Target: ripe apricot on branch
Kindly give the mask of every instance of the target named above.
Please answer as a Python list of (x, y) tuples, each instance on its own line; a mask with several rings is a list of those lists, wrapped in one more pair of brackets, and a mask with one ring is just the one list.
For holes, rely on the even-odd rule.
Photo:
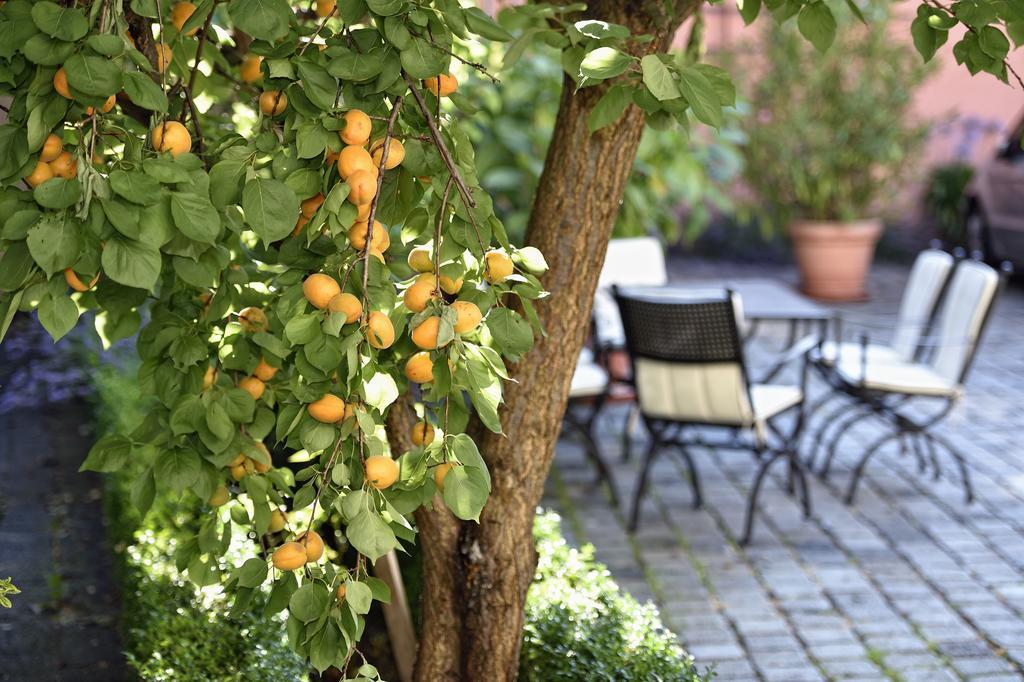
[(276, 509), (271, 512), (271, 516), (268, 528), (269, 532), (279, 532), (285, 528), (287, 521), (285, 515), (278, 509)]
[(463, 285), (463, 278), (452, 279), (452, 278), (442, 274), (439, 279), (439, 283), (442, 290), (443, 291), (448, 294), (453, 295), (457, 294), (461, 289)]
[(276, 116), (283, 112), (287, 107), (288, 103), (287, 95), (279, 90), (266, 90), (260, 95), (259, 104), (261, 112), (266, 116)]
[(498, 250), (490, 250), (485, 255), (485, 264), (484, 277), (490, 284), (500, 283), (513, 273), (513, 263), (510, 257), (502, 251)]
[(90, 290), (98, 282), (100, 275), (97, 273), (93, 279), (86, 285), (71, 268), (64, 269), (64, 276), (67, 283), (71, 288), (78, 292), (84, 292)]
[(412, 270), (422, 273), (428, 273), (433, 269), (433, 265), (431, 257), (431, 251), (429, 247), (425, 246), (418, 246), (410, 250), (407, 259), (407, 263)]
[[(361, 251), (366, 248), (369, 226), (368, 222), (360, 221), (356, 221), (350, 228), (348, 232), (349, 241), (355, 249)], [(386, 229), (379, 221), (374, 220), (373, 227), (373, 232), (370, 243), (371, 245), (371, 250), (384, 251), (390, 246), (390, 238)]]
[(262, 79), (261, 65), (263, 57), (255, 55), (250, 55), (245, 59), (240, 68), (240, 76), (242, 81), (246, 83), (252, 83)]
[(166, 44), (158, 44), (155, 46), (156, 52), (156, 68), (159, 73), (163, 73), (171, 62), (173, 55), (171, 48)]
[(328, 393), (317, 400), (309, 404), (307, 409), (310, 416), (317, 421), (324, 423), (336, 423), (342, 421), (345, 411), (345, 402), (339, 397)]
[(445, 478), (454, 465), (450, 462), (443, 462), (434, 469), (434, 473), (433, 475), (435, 483), (440, 491), (444, 492), (444, 482)]
[(301, 202), (300, 209), (301, 215), (307, 219), (311, 219), (326, 199), (322, 193), (317, 194), (308, 198)]
[(376, 194), (377, 188), (377, 177), (373, 172), (365, 170), (357, 170), (345, 180), (349, 184), (350, 192), (347, 197), (348, 201), (357, 205), (369, 204), (373, 199)]
[(318, 17), (323, 18), (328, 16), (336, 9), (336, 0), (317, 0), (315, 11)]
[(63, 97), (70, 100), (73, 98), (68, 85), (67, 75), (64, 68), (60, 67), (55, 73), (52, 82), (54, 90)]
[(298, 542), (291, 541), (283, 544), (275, 550), (272, 556), (272, 564), (279, 570), (285, 571), (299, 569), (306, 563), (307, 559), (306, 549)]
[[(113, 108), (116, 102), (116, 95), (110, 95), (104, 102), (104, 103), (101, 107), (101, 113), (107, 113)], [(95, 109), (92, 105), (85, 108), (87, 116), (91, 116), (95, 114)]]
[(421, 421), (413, 425), (410, 436), (412, 443), (417, 446), (426, 446), (432, 443), (435, 437), (435, 431), (432, 425), (426, 422)]
[(432, 350), (438, 348), (438, 335), (440, 319), (436, 316), (431, 316), (421, 322), (411, 333), (411, 337), (415, 345), (420, 348), (426, 350)]
[(339, 174), (343, 180), (348, 180), (356, 171), (365, 171), (373, 173), (374, 169), (374, 162), (369, 152), (361, 146), (357, 145), (347, 145), (341, 151), (338, 156), (337, 162)]
[(389, 457), (385, 455), (375, 455), (366, 459), (365, 466), (366, 479), (375, 489), (382, 490), (388, 488), (398, 479), (399, 471), (399, 467), (397, 463)]
[(169, 120), (157, 125), (151, 132), (151, 139), (154, 149), (159, 152), (170, 152), (173, 158), (191, 150), (191, 137), (184, 125), (176, 121)]
[(405, 374), (408, 379), (416, 383), (427, 383), (433, 381), (433, 363), (428, 352), (423, 351), (413, 354), (406, 363), (405, 368)]
[(331, 276), (321, 273), (316, 273), (307, 277), (304, 281), (302, 287), (304, 296), (310, 304), (319, 309), (326, 308), (331, 299), (342, 291), (337, 282)]
[[(403, 162), (405, 157), (405, 151), (404, 146), (401, 141), (391, 138), (388, 145), (388, 156), (384, 168), (386, 170), (390, 170), (395, 168)], [(379, 167), (383, 155), (384, 143), (384, 139), (380, 139), (373, 142), (370, 146), (370, 152), (374, 166)]]
[(310, 563), (318, 561), (322, 556), (324, 552), (324, 544), (320, 535), (315, 531), (310, 530), (302, 533), (296, 539), (297, 543), (304, 548), (305, 560)]
[(411, 311), (416, 313), (421, 312), (425, 309), (431, 299), (435, 299), (436, 281), (433, 274), (425, 273), (418, 276), (415, 282), (407, 288), (403, 296), (403, 301), (406, 307)]
[(24, 179), (30, 186), (35, 187), (53, 178), (55, 174), (49, 164), (39, 161), (36, 166), (30, 174)]
[(215, 382), (217, 374), (216, 369), (212, 366), (208, 366), (204, 374), (203, 383), (203, 391), (207, 390), (212, 387)]
[(258, 400), (263, 394), (265, 389), (265, 385), (262, 380), (254, 376), (248, 376), (239, 381), (239, 387), (247, 392), (254, 400)]
[(458, 87), (458, 81), (455, 76), (449, 73), (429, 78), (423, 81), (424, 87), (433, 94), (438, 97), (446, 97), (457, 91)]
[(72, 179), (78, 175), (77, 161), (69, 152), (64, 151), (53, 161), (49, 164), (54, 176), (66, 179)]
[(456, 333), (461, 334), (469, 332), (476, 328), (482, 318), (482, 314), (478, 306), (472, 302), (459, 300), (454, 302), (451, 307), (455, 310), (457, 317), (454, 327)]
[(338, 313), (342, 313), (346, 315), (346, 324), (350, 324), (358, 320), (362, 312), (362, 308), (360, 300), (352, 294), (347, 292), (342, 292), (331, 299), (328, 304), (328, 308), (331, 312)]
[(372, 128), (372, 122), (368, 115), (358, 109), (350, 109), (344, 116), (345, 126), (339, 133), (341, 140), (348, 145), (354, 145), (365, 146), (369, 140)]
[(46, 139), (40, 152), (39, 161), (45, 163), (49, 163), (55, 160), (63, 152), (63, 143), (60, 137), (51, 133)]
[(344, 583), (339, 585), (339, 586), (336, 592), (336, 598), (338, 602), (343, 602), (345, 598), (346, 592), (346, 587)]
[(264, 382), (272, 380), (279, 369), (267, 363), (265, 359), (261, 357), (261, 359), (253, 371), (253, 375)]
[(368, 343), (373, 347), (379, 349), (385, 349), (391, 346), (394, 342), (395, 333), (394, 328), (389, 317), (380, 311), (372, 311), (369, 316), (365, 333)]
[(224, 484), (220, 484), (214, 491), (208, 501), (209, 504), (214, 507), (218, 507), (228, 502), (230, 498), (230, 493), (228, 489)]
[[(172, 22), (176, 29), (180, 32), (183, 26), (195, 11), (196, 7), (193, 3), (186, 1), (176, 3), (173, 7), (171, 14)], [(189, 37), (194, 36), (198, 29), (193, 27), (187, 34)]]
[(269, 327), (269, 322), (267, 317), (263, 310), (254, 306), (249, 306), (240, 311), (238, 315), (239, 322), (245, 332), (252, 333), (266, 331)]
[(368, 202), (369, 203), (361, 204), (357, 205), (357, 214), (356, 221), (366, 222), (368, 219), (370, 211), (372, 204)]

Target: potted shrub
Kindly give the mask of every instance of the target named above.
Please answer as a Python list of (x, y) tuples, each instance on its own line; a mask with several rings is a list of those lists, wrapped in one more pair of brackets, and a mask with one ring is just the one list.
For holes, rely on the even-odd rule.
[(927, 128), (913, 119), (910, 110), (913, 89), (923, 80), (925, 69), (909, 45), (897, 41), (876, 24), (885, 22), (885, 16), (871, 19), (871, 29), (849, 19), (841, 24), (834, 45), (822, 56), (789, 25), (779, 26), (772, 22), (763, 37), (764, 61), (751, 65), (756, 78), (750, 85), (751, 114), (745, 122), (750, 142), (743, 148), (746, 156), (745, 180), (757, 196), (756, 212), (765, 227), (787, 227), (801, 275), (804, 293), (826, 300), (856, 300), (865, 298), (865, 280), (882, 227), (878, 212), (882, 203), (901, 193), (900, 178), (911, 168)]

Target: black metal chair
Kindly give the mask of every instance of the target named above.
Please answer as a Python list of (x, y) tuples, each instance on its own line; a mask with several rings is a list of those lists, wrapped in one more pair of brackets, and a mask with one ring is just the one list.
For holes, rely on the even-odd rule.
[(584, 347), (578, 360), (570, 385), (569, 400), (564, 417), (564, 423), (571, 427), (581, 436), (585, 453), (597, 470), (596, 484), (602, 481), (607, 485), (614, 505), (619, 507), (619, 497), (613, 474), (604, 457), (594, 434), (597, 419), (608, 397), (610, 388), (610, 377), (605, 368), (595, 361), (592, 350)]
[[(804, 423), (803, 407), (807, 375), (807, 354), (818, 339), (806, 339), (787, 352), (787, 361), (803, 357), (799, 385), (750, 384), (740, 332), (741, 315), (739, 298), (732, 291), (676, 292), (640, 287), (612, 287), (623, 322), (627, 350), (630, 354), (641, 416), (652, 439), (640, 469), (628, 528), (635, 530), (639, 521), (641, 500), (646, 491), (651, 467), (663, 446), (675, 446), (689, 471), (694, 508), (703, 504), (698, 472), (688, 448), (701, 446), (752, 451), (760, 463), (748, 498), (745, 522), (740, 544), (746, 544), (751, 536), (758, 495), (767, 472), (773, 463), (782, 458), (788, 462), (787, 489), (792, 495), (795, 481), (799, 486), (799, 495), (805, 517), (811, 514), (810, 492), (795, 446)], [(732, 436), (731, 440), (709, 441), (694, 431), (708, 427), (727, 430)], [(792, 410), (797, 410), (792, 430), (784, 434), (774, 423), (775, 418)]]
[[(965, 458), (948, 440), (935, 433), (932, 428), (947, 416), (963, 395), (965, 381), (997, 297), (1009, 274), (1008, 266), (1000, 273), (984, 263), (967, 260), (957, 264), (936, 316), (933, 337), (917, 339), (918, 350), (912, 359), (880, 358), (870, 352), (872, 344), (868, 334), (861, 334), (858, 352), (838, 357), (829, 378), (835, 389), (856, 400), (857, 405), (830, 447), (820, 471), (822, 478), (828, 477), (839, 439), (855, 423), (871, 417), (878, 417), (888, 428), (865, 449), (855, 466), (845, 495), (848, 504), (853, 502), (859, 481), (870, 458), (887, 443), (898, 440), (904, 453), (912, 447), (920, 462), (924, 461), (923, 446), (927, 450), (938, 477), (939, 472), (936, 448), (942, 448), (950, 454), (959, 468), (967, 502), (974, 500)], [(937, 410), (923, 418), (905, 409), (927, 400), (937, 406)]]

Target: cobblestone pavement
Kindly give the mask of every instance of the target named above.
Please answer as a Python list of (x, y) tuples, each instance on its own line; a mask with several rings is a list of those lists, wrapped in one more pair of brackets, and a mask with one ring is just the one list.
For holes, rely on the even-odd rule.
[[(620, 584), (638, 598), (655, 600), (665, 620), (700, 663), (715, 667), (719, 679), (797, 682), (804, 680), (1002, 681), (1024, 679), (1024, 424), (1024, 350), (1024, 286), (1018, 281), (1003, 295), (967, 383), (966, 397), (940, 431), (966, 454), (978, 499), (966, 506), (952, 462), (942, 459), (942, 479), (919, 473), (913, 457), (901, 457), (898, 448), (881, 451), (869, 464), (853, 507), (841, 501), (852, 463), (880, 427), (870, 422), (845, 438), (828, 483), (810, 477), (814, 516), (805, 522), (778, 473), (765, 485), (752, 543), (744, 550), (737, 545), (746, 496), (755, 471), (753, 459), (740, 452), (693, 450), (704, 489), (705, 508), (692, 510), (685, 470), (673, 457), (658, 458), (639, 531), (633, 537), (624, 530), (624, 519), (593, 486), (594, 473), (576, 442), (567, 437), (560, 442), (546, 503), (562, 512), (576, 542), (591, 542)], [(631, 499), (640, 457), (620, 463), (623, 407), (613, 407), (600, 419), (599, 440), (614, 469), (622, 499)], [(888, 265), (872, 273), (872, 301), (848, 309), (894, 313), (907, 269)], [(791, 270), (673, 261), (673, 279), (732, 276), (772, 276), (792, 281)], [(638, 435), (633, 452), (643, 448)]]

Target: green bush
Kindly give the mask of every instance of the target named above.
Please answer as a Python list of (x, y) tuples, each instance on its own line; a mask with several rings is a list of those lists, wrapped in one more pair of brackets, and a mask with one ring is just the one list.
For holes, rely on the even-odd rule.
[[(123, 471), (107, 477), (106, 505), (112, 540), (119, 557), (119, 579), (122, 595), (122, 634), (125, 658), (141, 680), (152, 682), (300, 681), (308, 679), (308, 667), (287, 645), (283, 620), (279, 615), (263, 616), (257, 606), (267, 597), (258, 591), (253, 599), (258, 608), (230, 611), (231, 605), (218, 588), (198, 589), (175, 568), (176, 529), (194, 522), (190, 506), (161, 495), (143, 522), (130, 500), (132, 472)], [(101, 431), (130, 432), (143, 418), (145, 407), (134, 379), (136, 368), (97, 364), (93, 373), (96, 395), (96, 417)], [(239, 550), (246, 540), (235, 537), (231, 545)], [(240, 563), (229, 551), (227, 560)]]
[(642, 605), (619, 589), (604, 566), (594, 561), (592, 546), (578, 550), (569, 546), (561, 535), (559, 517), (551, 512), (537, 517), (534, 534), (539, 557), (536, 579), (529, 592), (526, 607), (526, 624), (520, 664), (520, 680), (531, 682), (614, 680), (618, 682), (695, 681), (710, 678), (696, 670), (693, 658), (683, 650), (672, 633), (663, 626), (654, 605)]

